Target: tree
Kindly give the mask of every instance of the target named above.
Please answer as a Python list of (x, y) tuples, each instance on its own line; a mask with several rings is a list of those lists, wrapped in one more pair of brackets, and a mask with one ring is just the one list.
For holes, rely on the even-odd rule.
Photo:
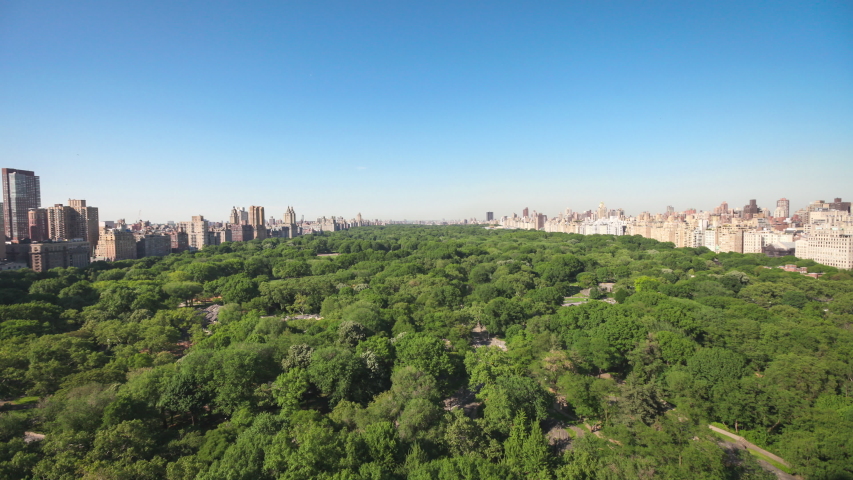
[(520, 302), (515, 299), (508, 299), (501, 297), (491, 300), (484, 308), (483, 313), (488, 331), (496, 335), (501, 335), (511, 325), (519, 324), (524, 321), (525, 315), (524, 308)]
[(303, 368), (295, 367), (278, 376), (272, 386), (272, 392), (277, 404), (281, 407), (283, 411), (292, 411), (299, 408), (301, 401), (309, 386), (307, 373)]
[(187, 306), (191, 306), (194, 299), (204, 290), (200, 283), (192, 282), (171, 282), (164, 285), (163, 289), (166, 294), (172, 297), (176, 298), (185, 302)]
[(466, 415), (463, 409), (457, 407), (446, 414), (447, 424), (445, 431), (444, 441), (453, 456), (462, 456), (466, 455), (481, 456), (489, 439), (484, 434), (482, 428)]
[(517, 376), (499, 377), (494, 384), (485, 386), (477, 396), (485, 402), (484, 419), (492, 429), (508, 434), (513, 421), (518, 414), (522, 413), (532, 421), (539, 422), (547, 416), (547, 410), (552, 402), (551, 395), (547, 392), (532, 378)]
[(410, 366), (430, 375), (445, 385), (449, 376), (453, 373), (455, 369), (442, 340), (424, 333), (412, 333), (404, 336), (396, 342), (395, 347), (397, 358), (396, 362), (398, 366)]
[(310, 381), (318, 387), (322, 393), (328, 397), (331, 405), (335, 405), (342, 400), (351, 400), (361, 402), (365, 402), (370, 399), (361, 395), (360, 383), (366, 374), (364, 364), (348, 349), (337, 347), (327, 347), (313, 351), (311, 363), (307, 370)]
[(656, 292), (660, 288), (661, 284), (660, 280), (647, 276), (642, 276), (635, 279), (634, 285), (636, 292), (640, 293), (649, 292)]
[(390, 422), (377, 422), (367, 426), (364, 433), (363, 438), (368, 448), (370, 456), (373, 460), (388, 469), (392, 469), (396, 462), (396, 458), (398, 454), (399, 443), (396, 432), (393, 426)]
[(253, 280), (244, 274), (237, 274), (226, 278), (220, 290), (223, 300), (228, 303), (244, 303), (249, 301), (259, 294), (257, 286)]

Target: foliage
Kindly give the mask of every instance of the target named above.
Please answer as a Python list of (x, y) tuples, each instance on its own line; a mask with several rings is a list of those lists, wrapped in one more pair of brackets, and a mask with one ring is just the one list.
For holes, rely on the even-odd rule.
[[(705, 426), (717, 421), (791, 462), (794, 473), (809, 479), (853, 479), (849, 432), (853, 430), (853, 281), (848, 273), (796, 259), (685, 249), (639, 237), (489, 230), (476, 227), (388, 226), (296, 237), (228, 243), (194, 252), (36, 273), (28, 270), (0, 272), (0, 442), (0, 478), (279, 479), (324, 478), (382, 479), (531, 478), (573, 479), (684, 478), (766, 479), (766, 472), (746, 453), (725, 452)], [(565, 454), (559, 454), (547, 440), (573, 424), (585, 430), (584, 422), (601, 435), (574, 436)], [(831, 273), (817, 279), (772, 268), (788, 262)], [(215, 319), (206, 317), (193, 305), (198, 299), (222, 304)], [(589, 301), (579, 306), (560, 306), (585, 288), (591, 288)], [(24, 431), (46, 434), (42, 442), (24, 443)], [(596, 285), (614, 282), (613, 304)], [(472, 346), (475, 336), (500, 346)], [(478, 324), (489, 332), (471, 333)], [(29, 394), (39, 401), (17, 401)]]

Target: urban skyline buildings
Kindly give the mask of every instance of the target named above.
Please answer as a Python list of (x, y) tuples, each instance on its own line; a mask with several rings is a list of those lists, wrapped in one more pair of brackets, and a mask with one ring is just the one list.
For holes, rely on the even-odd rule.
[(15, 240), (22, 240), (29, 237), (29, 209), (38, 209), (41, 205), (40, 178), (32, 171), (10, 168), (2, 168), (3, 205), (4, 229), (6, 237)]
[[(662, 214), (645, 212), (629, 217), (622, 208), (610, 209), (601, 201), (595, 210), (575, 212), (569, 207), (553, 218), (524, 206), (523, 215), (494, 219), (493, 211), (486, 212), (485, 223), (511, 228), (585, 234), (636, 235), (672, 243), (678, 247), (705, 247), (718, 252), (761, 253), (772, 256), (797, 255), (840, 268), (853, 268), (853, 220), (850, 203), (837, 196), (832, 201), (816, 200), (791, 214), (789, 198), (779, 198), (774, 209), (762, 208), (754, 198), (741, 208), (731, 208), (725, 200), (708, 212), (690, 208), (680, 212), (668, 204)], [(98, 209), (87, 205), (86, 200), (68, 199), (68, 205), (58, 204), (45, 208), (27, 208), (27, 232), (17, 231), (18, 237), (9, 239), (0, 246), (0, 257), (23, 261), (38, 271), (61, 266), (82, 266), (86, 263), (80, 255), (81, 248), (88, 250), (93, 259), (112, 261), (178, 252), (188, 249), (196, 250), (230, 241), (262, 240), (269, 237), (290, 238), (308, 233), (337, 231), (365, 225), (404, 223), (437, 224), (459, 223), (472, 224), (482, 223), (473, 218), (459, 221), (425, 222), (364, 221), (360, 213), (349, 221), (337, 216), (323, 216), (312, 222), (297, 220), (295, 209), (288, 205), (280, 222), (274, 218), (266, 219), (264, 206), (251, 205), (248, 209), (232, 207), (228, 222), (212, 222), (201, 215), (193, 215), (191, 220), (157, 226), (140, 220), (130, 225), (123, 220), (99, 222)], [(19, 208), (38, 201), (38, 177), (31, 171), (4, 169), (4, 195)], [(52, 241), (54, 246), (38, 246), (42, 241)], [(62, 256), (74, 252), (74, 260)], [(11, 222), (17, 221), (16, 212)]]

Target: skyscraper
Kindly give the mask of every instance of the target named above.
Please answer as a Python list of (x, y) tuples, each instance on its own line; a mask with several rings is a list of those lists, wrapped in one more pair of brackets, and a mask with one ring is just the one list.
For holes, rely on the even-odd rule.
[(190, 247), (199, 250), (203, 249), (208, 243), (208, 237), (207, 233), (209, 229), (209, 222), (201, 215), (196, 216), (192, 216), (192, 220), (188, 222), (180, 222), (180, 229), (187, 234), (187, 239)]
[(264, 207), (260, 206), (249, 206), (249, 216), (248, 223), (254, 232), (254, 238), (259, 239), (263, 239), (267, 238), (267, 232), (265, 224), (265, 216)]
[(293, 238), (299, 235), (299, 229), (294, 208), (291, 206), (289, 206), (283, 216), (283, 223), (281, 228), (282, 232), (286, 231), (286, 235), (282, 235), (288, 238)]
[(56, 204), (52, 207), (46, 208), (47, 216), (47, 225), (48, 237), (53, 240), (67, 240), (74, 237), (72, 232), (75, 230), (75, 226), (72, 212), (75, 211), (69, 206), (64, 206), (61, 204)]
[(752, 218), (756, 214), (760, 213), (760, 210), (755, 199), (751, 199), (749, 204), (744, 206), (743, 213), (743, 218), (748, 220)]
[(788, 218), (790, 213), (789, 206), (789, 200), (785, 198), (780, 198), (777, 202), (776, 210), (774, 212), (774, 217)]
[(486, 212), (486, 221), (490, 221), (489, 222), (494, 220), (494, 213), (492, 212)]
[(40, 194), (40, 184), (39, 177), (35, 176), (34, 172), (9, 168), (2, 168), (2, 175), (4, 229), (6, 237), (14, 241), (29, 238), (29, 222), (28, 211), (32, 208), (39, 208), (41, 199)]
[(240, 211), (234, 206), (231, 211), (229, 218), (229, 223), (233, 225), (239, 225), (240, 223)]
[(249, 225), (255, 227), (259, 225), (261, 226), (265, 225), (264, 207), (260, 206), (249, 206)]
[(72, 215), (73, 220), (71, 229), (68, 234), (72, 238), (80, 238), (89, 242), (93, 249), (96, 248), (99, 238), (99, 211), (97, 207), (87, 206), (86, 200), (76, 199), (69, 199), (68, 202), (73, 212)]
[(288, 206), (288, 207), (283, 217), (283, 223), (286, 224), (296, 224), (297, 222), (294, 208), (292, 206)]
[(598, 208), (597, 214), (597, 218), (600, 219), (604, 219), (608, 218), (608, 211), (604, 203), (602, 202), (601, 202)]
[(29, 238), (35, 242), (40, 242), (49, 238), (48, 233), (48, 221), (47, 210), (43, 208), (33, 208), (28, 210), (29, 228)]

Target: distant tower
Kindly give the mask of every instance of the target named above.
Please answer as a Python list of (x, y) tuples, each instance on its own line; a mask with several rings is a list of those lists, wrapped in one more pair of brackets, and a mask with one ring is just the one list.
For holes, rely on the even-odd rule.
[(760, 210), (755, 199), (751, 199), (748, 205), (745, 205), (743, 211), (743, 217), (748, 220), (752, 218), (756, 214), (760, 213)]
[(493, 221), (494, 219), (494, 213), (492, 212), (486, 212), (486, 221), (489, 222)]
[(28, 213), (31, 208), (40, 209), (40, 177), (35, 175), (34, 172), (9, 168), (2, 168), (3, 205), (4, 227), (6, 237), (14, 241), (29, 238), (29, 218)]
[(32, 208), (28, 210), (29, 232), (29, 238), (33, 241), (40, 242), (48, 239), (48, 223), (47, 210), (43, 208)]
[(286, 224), (295, 224), (297, 223), (296, 219), (296, 215), (294, 210), (292, 206), (288, 206), (288, 207), (283, 217), (283, 223)]
[(48, 237), (54, 241), (63, 240), (74, 238), (72, 233), (75, 229), (72, 215), (73, 209), (69, 206), (64, 206), (61, 204), (56, 204), (52, 207), (45, 208), (47, 215), (47, 227)]
[(241, 224), (240, 223), (240, 216), (239, 211), (235, 208), (237, 207), (232, 207), (232, 209), (229, 218), (229, 223), (235, 225)]
[(529, 211), (528, 207), (525, 207), (523, 210), (523, 217), (528, 217), (529, 215)]
[(776, 208), (774, 212), (774, 217), (787, 218), (789, 217), (790, 209), (790, 204), (789, 200), (785, 198), (780, 198), (777, 202)]
[(600, 202), (600, 206), (599, 204), (597, 215), (598, 213), (598, 219), (606, 219), (608, 216), (608, 212), (604, 202)]
[(99, 210), (97, 207), (87, 206), (86, 200), (76, 199), (68, 199), (69, 206), (72, 210), (72, 227), (69, 233), (69, 238), (81, 238), (85, 241), (88, 241), (93, 251), (96, 247), (99, 239)]
[(264, 207), (260, 206), (250, 206), (248, 214), (248, 221), (249, 225), (253, 226), (264, 225), (264, 220), (265, 216), (264, 211)]

